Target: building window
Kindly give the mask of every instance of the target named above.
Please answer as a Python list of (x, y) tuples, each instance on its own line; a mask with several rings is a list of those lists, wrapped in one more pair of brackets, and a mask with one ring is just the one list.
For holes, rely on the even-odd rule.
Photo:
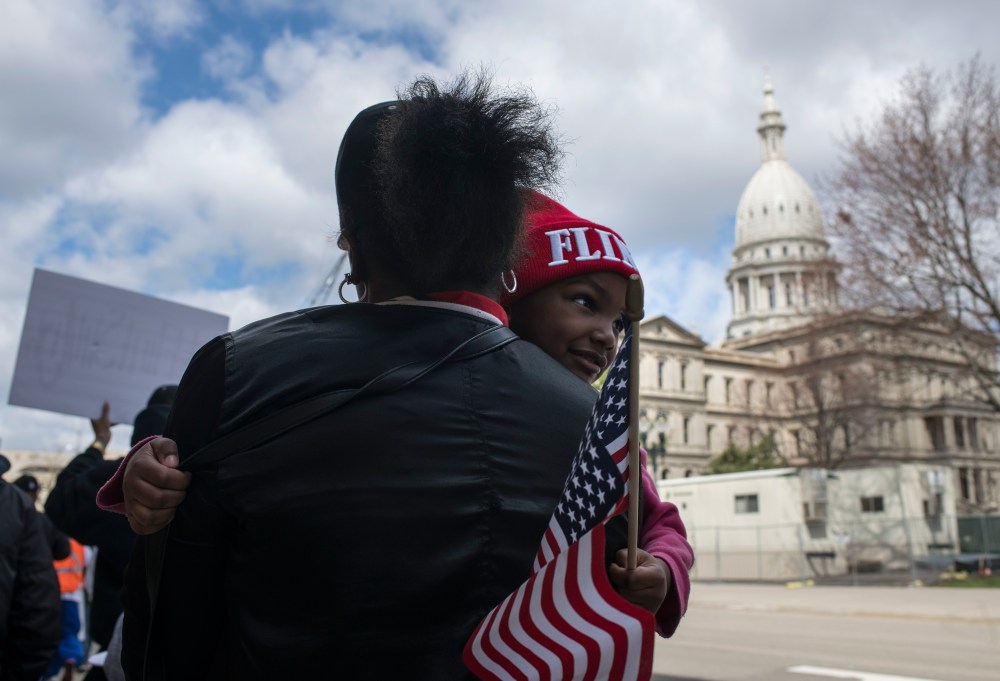
[(970, 500), (970, 491), (968, 477), (968, 468), (958, 468), (958, 474), (960, 486), (960, 493), (963, 500)]
[(970, 448), (974, 451), (980, 451), (980, 446), (978, 434), (978, 429), (977, 418), (971, 417), (966, 420), (967, 426), (967, 434)]
[(690, 418), (683, 418), (683, 443), (688, 445), (689, 441), (689, 434)]
[(773, 285), (767, 285), (768, 296), (769, 306), (771, 309), (775, 308), (776, 304), (775, 290)]
[(945, 451), (945, 444), (943, 418), (939, 416), (924, 417), (925, 425), (932, 448), (936, 451)]
[(758, 494), (748, 494), (746, 495), (735, 495), (735, 513), (740, 514), (758, 513), (759, 511)]
[(766, 405), (771, 408), (772, 404), (772, 401), (774, 384), (771, 382), (766, 382), (765, 387), (766, 395), (765, 393), (766, 401)]
[(680, 391), (686, 391), (687, 375), (687, 363), (681, 363), (680, 368)]
[(784, 289), (785, 287), (785, 302), (787, 307), (793, 307), (792, 291), (792, 287), (790, 283), (786, 283)]
[(727, 434), (727, 444), (731, 446), (735, 444), (735, 440), (736, 426), (729, 426)]
[(712, 450), (712, 436), (714, 428), (714, 424), (708, 424), (706, 427), (706, 447), (710, 453)]
[(746, 405), (748, 408), (751, 406), (752, 392), (754, 381), (751, 379), (747, 379), (745, 382), (745, 391)]
[(791, 431), (794, 441), (794, 445), (795, 453), (797, 457), (801, 457), (802, 453), (801, 440), (801, 435), (800, 430), (796, 429)]
[(881, 429), (880, 444), (886, 446), (893, 446), (896, 444), (895, 439), (895, 424), (893, 420), (886, 419), (880, 422), (880, 431)]
[(923, 508), (925, 517), (936, 517), (941, 514), (943, 507), (943, 494), (939, 492), (933, 494), (932, 499), (923, 499)]
[(884, 512), (884, 501), (882, 496), (872, 496), (868, 497), (861, 497), (861, 510), (865, 513), (879, 513)]
[(765, 256), (766, 258), (770, 258), (771, 257), (771, 253), (770, 248), (765, 248)]
[(727, 377), (725, 380), (725, 403), (730, 405), (732, 394), (732, 378)]
[(661, 389), (663, 388), (664, 361), (659, 361), (657, 364), (657, 387)]
[(799, 405), (799, 392), (798, 385), (793, 382), (789, 382), (789, 388), (792, 398), (793, 407), (797, 408)]
[(703, 381), (703, 387), (704, 393), (706, 397), (706, 401), (708, 398), (709, 391), (711, 376), (709, 375), (705, 375)]
[(784, 256), (787, 256), (788, 254), (788, 247), (789, 246), (786, 245), (782, 246), (782, 252)]
[(965, 449), (965, 434), (963, 426), (963, 419), (956, 417), (953, 419), (954, 435), (957, 448), (961, 449)]

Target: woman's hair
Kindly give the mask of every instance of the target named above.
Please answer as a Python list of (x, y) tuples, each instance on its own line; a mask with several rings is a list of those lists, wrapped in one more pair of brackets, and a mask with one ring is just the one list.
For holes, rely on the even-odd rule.
[(378, 122), (378, 143), (372, 168), (380, 196), (381, 218), (347, 225), (352, 236), (357, 239), (362, 253), (371, 253), (417, 291), (431, 291), (458, 285), (499, 285), (501, 272), (511, 268), (517, 256), (523, 227), (525, 189), (545, 189), (556, 183), (562, 154), (548, 111), (527, 90), (496, 91), (488, 72), (460, 75), (452, 84), (441, 86), (428, 76), (420, 77), (405, 89)]

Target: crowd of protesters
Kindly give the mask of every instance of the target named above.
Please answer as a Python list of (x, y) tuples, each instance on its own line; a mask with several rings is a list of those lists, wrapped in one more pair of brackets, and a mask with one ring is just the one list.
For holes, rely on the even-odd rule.
[[(117, 469), (123, 458), (105, 459), (112, 434), (109, 404), (102, 405), (100, 416), (90, 421), (95, 438), (85, 450), (72, 459), (58, 475), (44, 502), (44, 510), (39, 509), (41, 486), (37, 477), (25, 473), (9, 484), (0, 477), (0, 642), (0, 681), (35, 681), (52, 678), (69, 681), (85, 671), (87, 681), (97, 681), (106, 678), (103, 665), (89, 665), (90, 654), (107, 650), (122, 610), (120, 592), (134, 537), (125, 518), (99, 509), (94, 500), (100, 487)], [(163, 431), (177, 386), (161, 386), (154, 391), (146, 407), (134, 419), (132, 444)], [(10, 461), (0, 454), (0, 475), (10, 470)]]

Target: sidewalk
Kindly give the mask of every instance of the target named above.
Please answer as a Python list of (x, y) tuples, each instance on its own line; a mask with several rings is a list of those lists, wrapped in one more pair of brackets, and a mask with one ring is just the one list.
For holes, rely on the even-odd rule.
[(889, 587), (817, 586), (797, 588), (775, 585), (737, 584), (706, 582), (694, 582), (692, 586), (689, 608), (794, 612), (817, 614), (865, 616), (884, 618), (918, 619), (1000, 625), (1000, 589), (905, 587)]

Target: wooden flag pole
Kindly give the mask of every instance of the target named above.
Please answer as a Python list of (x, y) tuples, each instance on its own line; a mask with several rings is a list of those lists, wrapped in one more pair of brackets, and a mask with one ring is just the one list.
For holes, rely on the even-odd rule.
[(636, 569), (640, 510), (639, 503), (641, 484), (641, 465), (639, 447), (639, 332), (638, 323), (644, 316), (644, 289), (640, 278), (636, 273), (629, 276), (626, 293), (625, 314), (632, 324), (632, 337), (629, 361), (628, 394), (629, 416), (629, 495), (627, 569)]

